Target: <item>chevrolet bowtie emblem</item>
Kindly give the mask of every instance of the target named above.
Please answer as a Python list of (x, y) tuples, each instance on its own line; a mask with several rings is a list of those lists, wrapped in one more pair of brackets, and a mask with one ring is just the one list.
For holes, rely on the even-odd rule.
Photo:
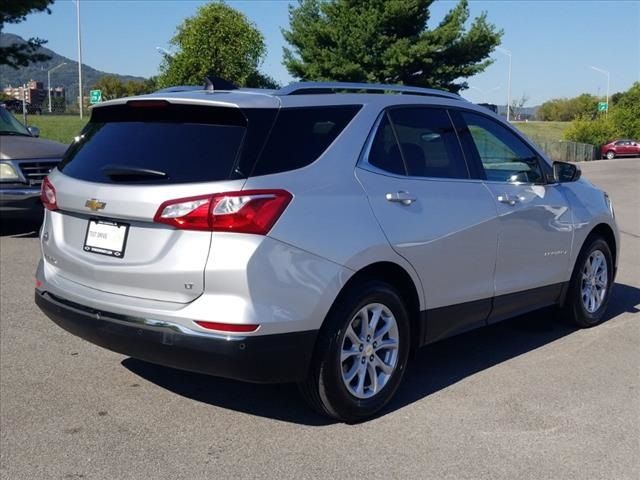
[(106, 204), (105, 202), (101, 202), (96, 199), (90, 199), (86, 201), (85, 206), (86, 207), (93, 211), (97, 211), (105, 208)]

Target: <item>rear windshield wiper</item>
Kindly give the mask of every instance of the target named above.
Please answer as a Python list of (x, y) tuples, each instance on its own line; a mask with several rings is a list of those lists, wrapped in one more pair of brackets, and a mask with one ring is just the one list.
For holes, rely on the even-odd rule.
[(139, 179), (148, 178), (167, 178), (168, 176), (166, 172), (143, 168), (123, 165), (114, 165), (110, 164), (105, 166), (101, 169), (104, 174), (109, 177), (115, 179), (124, 179), (122, 180), (141, 178)]

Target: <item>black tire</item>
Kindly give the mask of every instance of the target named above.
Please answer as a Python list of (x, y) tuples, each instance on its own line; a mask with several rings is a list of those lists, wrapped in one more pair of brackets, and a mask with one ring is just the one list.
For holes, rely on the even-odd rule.
[(612, 160), (610, 159), (614, 159), (616, 155), (615, 152), (610, 150), (606, 152), (606, 158)]
[[(573, 271), (564, 305), (561, 311), (564, 319), (577, 326), (583, 328), (589, 328), (597, 325), (603, 321), (603, 317), (608, 304), (613, 283), (613, 277), (614, 269), (611, 251), (607, 242), (601, 236), (593, 236), (588, 238), (579, 255)], [(607, 270), (606, 274), (607, 280), (604, 297), (600, 305), (595, 311), (591, 312), (586, 308), (583, 299), (582, 289), (583, 285), (583, 271), (588, 260), (595, 251), (600, 251), (604, 256), (606, 263)]]
[[(410, 345), (409, 337), (410, 333), (409, 318), (406, 308), (400, 296), (394, 288), (384, 282), (369, 280), (354, 286), (340, 296), (331, 309), (320, 332), (308, 378), (299, 385), (302, 396), (311, 407), (322, 414), (347, 423), (355, 423), (369, 418), (382, 409), (394, 395), (401, 382), (407, 364)], [(382, 304), (392, 313), (396, 321), (398, 336), (398, 349), (396, 365), (383, 387), (375, 394), (369, 398), (361, 399), (351, 394), (342, 378), (342, 364), (340, 357), (347, 328), (360, 310), (373, 303)]]

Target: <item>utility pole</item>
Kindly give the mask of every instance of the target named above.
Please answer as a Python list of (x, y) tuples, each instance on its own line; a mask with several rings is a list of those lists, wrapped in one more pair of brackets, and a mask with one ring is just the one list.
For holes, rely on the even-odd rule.
[(78, 56), (78, 73), (79, 95), (79, 110), (81, 120), (83, 117), (83, 99), (82, 76), (82, 55), (81, 40), (80, 17), (80, 0), (75, 0), (76, 5), (77, 17), (77, 34)]
[(55, 67), (49, 70), (48, 70), (47, 74), (48, 80), (48, 110), (51, 115), (52, 111), (52, 106), (51, 101), (52, 103), (51, 92), (51, 83), (50, 76), (51, 72), (52, 72), (66, 64), (66, 62), (63, 62)]
[(610, 72), (600, 68), (594, 66), (590, 66), (590, 68), (596, 71), (605, 75), (606, 75), (607, 79), (606, 105), (605, 116), (606, 117), (608, 116), (609, 106), (610, 81)]
[(508, 50), (501, 47), (496, 47), (496, 50), (508, 56), (509, 58), (508, 81), (508, 87), (507, 110), (507, 121), (510, 121), (510, 115), (511, 93), (511, 84), (512, 62), (512, 51)]
[(26, 127), (27, 124), (27, 115), (26, 98), (27, 84), (24, 84), (22, 90), (22, 98), (23, 118), (23, 122)]

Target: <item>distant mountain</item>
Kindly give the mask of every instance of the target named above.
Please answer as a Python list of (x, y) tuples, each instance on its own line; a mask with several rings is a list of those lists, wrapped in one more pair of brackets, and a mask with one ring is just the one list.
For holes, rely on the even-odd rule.
[[(4, 65), (0, 65), (0, 89), (9, 86), (19, 86), (31, 80), (42, 81), (46, 90), (47, 86), (47, 71), (64, 62), (67, 64), (51, 73), (51, 87), (63, 86), (66, 90), (66, 99), (69, 104), (75, 102), (78, 94), (78, 65), (77, 61), (64, 57), (49, 49), (42, 47), (40, 51), (52, 57), (49, 61), (30, 64), (28, 67), (23, 67), (17, 70)], [(113, 75), (124, 81), (132, 80), (141, 81), (144, 77), (131, 76), (109, 73), (97, 70), (83, 63), (82, 74), (83, 89), (86, 96), (91, 87), (102, 77), (108, 75)], [(25, 43), (24, 39), (18, 35), (7, 33), (0, 33), (0, 47), (15, 43)]]

